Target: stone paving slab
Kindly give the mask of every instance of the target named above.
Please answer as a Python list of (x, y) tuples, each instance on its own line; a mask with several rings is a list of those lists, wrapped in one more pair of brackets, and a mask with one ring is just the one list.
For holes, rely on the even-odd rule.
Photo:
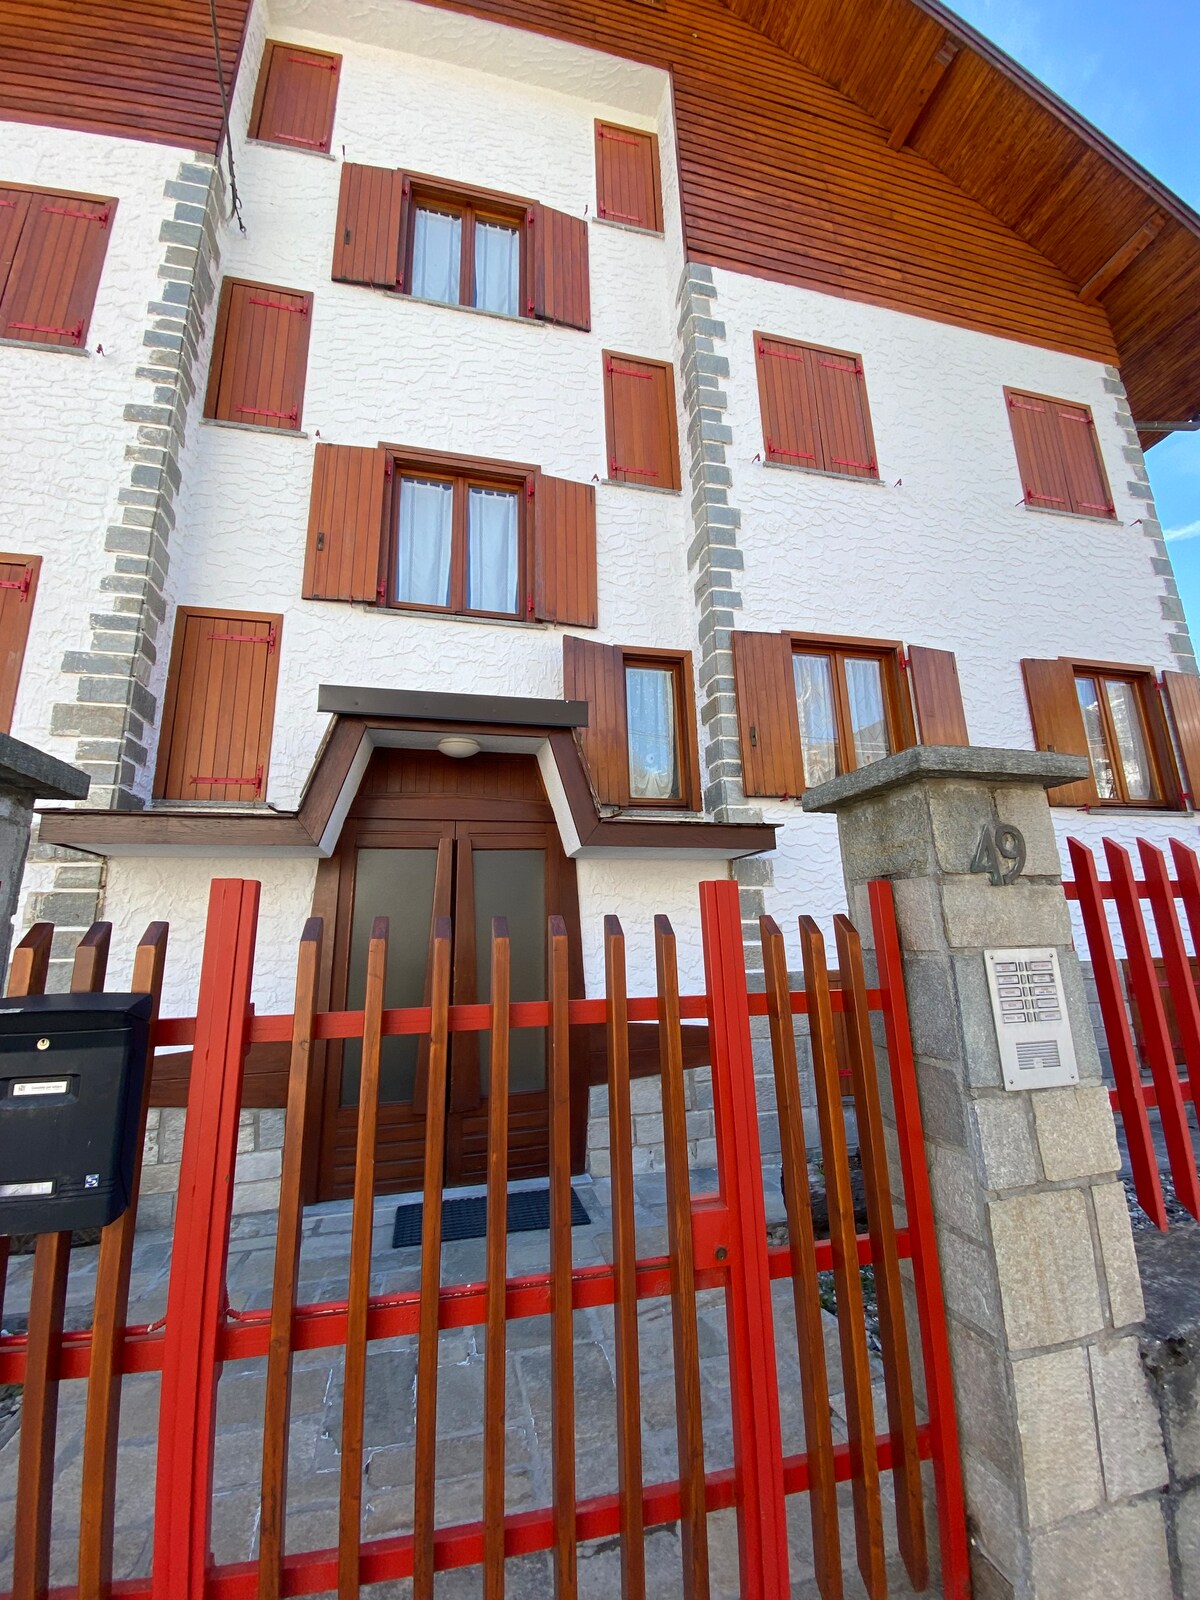
[[(341, 1351), (315, 1349), (295, 1356), (290, 1430), (287, 1546), (293, 1550), (331, 1546), (337, 1541), (342, 1377)], [(365, 1418), (363, 1535), (367, 1540), (409, 1530), (412, 1522), (416, 1338), (374, 1341), (369, 1357)], [(265, 1361), (228, 1363), (219, 1383), (212, 1550), (219, 1563), (251, 1559), (257, 1554)], [(439, 1526), (480, 1518), (482, 1510), (483, 1329), (445, 1330), (440, 1337), (436, 1507)], [(507, 1360), (506, 1506), (511, 1511), (550, 1505), (550, 1324), (547, 1316), (510, 1323)], [(575, 1317), (577, 1491), (581, 1497), (616, 1492), (614, 1345), (611, 1308), (580, 1310)], [(128, 1377), (123, 1385), (115, 1570), (117, 1578), (145, 1576), (150, 1569), (159, 1382), (156, 1373)], [(645, 1482), (677, 1478), (670, 1302), (660, 1299), (638, 1305)], [(706, 1464), (710, 1471), (733, 1464), (724, 1306), (721, 1291), (704, 1291), (697, 1297)], [(51, 1579), (55, 1584), (74, 1581), (85, 1384), (69, 1382), (61, 1387)], [(346, 1283), (351, 1208), (343, 1202), (307, 1210), (301, 1259), (300, 1302), (341, 1297)], [(235, 1311), (270, 1303), (275, 1229), (274, 1214), (248, 1214), (234, 1219), (228, 1269), (229, 1298)], [(773, 1287), (784, 1449), (799, 1452), (804, 1444), (791, 1283), (778, 1282)], [(171, 1239), (160, 1232), (145, 1232), (135, 1246), (130, 1321), (151, 1322), (165, 1313)], [(419, 1250), (389, 1248), (396, 1198), (377, 1201), (372, 1270), (373, 1293), (418, 1288)], [(576, 1265), (612, 1259), (609, 1183), (582, 1179), (575, 1185), (593, 1221), (571, 1234)], [(718, 1512), (708, 1523), (714, 1600), (734, 1600), (740, 1591), (734, 1514)], [(10, 1572), (18, 1439), (0, 1406), (0, 1588)], [(646, 1540), (648, 1583), (657, 1600), (682, 1593), (680, 1536), (676, 1526), (652, 1529)], [(603, 1600), (620, 1593), (620, 1550), (615, 1539), (580, 1547), (580, 1595)], [(639, 1256), (666, 1252), (666, 1212), (662, 1178), (638, 1177), (636, 1219)], [(793, 1597), (816, 1600), (806, 1495), (788, 1500)], [(538, 1555), (508, 1562), (506, 1590), (512, 1600), (554, 1595), (550, 1558)], [(95, 1272), (95, 1248), (75, 1252), (68, 1291), (68, 1324), (88, 1325)], [(485, 1271), (484, 1240), (445, 1245), (442, 1282), (481, 1281)], [(509, 1236), (509, 1275), (547, 1270), (549, 1235), (534, 1233)], [(27, 1304), (31, 1257), (13, 1260), (5, 1316), (10, 1329), (21, 1325)], [(836, 1326), (825, 1314), (831, 1395), (837, 1437), (845, 1437)], [(438, 1575), (437, 1595), (448, 1600), (481, 1594), (480, 1574), (472, 1570)], [(853, 1528), (848, 1485), (840, 1493), (849, 1600), (864, 1595), (854, 1571)], [(896, 1600), (911, 1594), (897, 1565), (890, 1500), (886, 1507)], [(374, 1600), (400, 1600), (412, 1593), (409, 1583), (364, 1588)], [(776, 1174), (766, 1180), (768, 1218), (780, 1222), (783, 1213)], [(715, 1187), (711, 1173), (694, 1178), (698, 1192)]]

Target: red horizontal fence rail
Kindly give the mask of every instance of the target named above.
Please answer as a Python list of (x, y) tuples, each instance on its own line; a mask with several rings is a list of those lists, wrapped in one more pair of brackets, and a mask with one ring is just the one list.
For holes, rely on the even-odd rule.
[[(89, 1380), (78, 1583), (54, 1595), (164, 1600), (356, 1593), (360, 1585), (412, 1577), (414, 1597), (431, 1595), (436, 1571), (479, 1565), (487, 1597), (503, 1595), (506, 1558), (551, 1550), (557, 1596), (575, 1596), (579, 1544), (620, 1538), (622, 1597), (645, 1595), (644, 1531), (679, 1522), (685, 1596), (707, 1600), (708, 1514), (736, 1511), (742, 1595), (767, 1600), (790, 1591), (787, 1497), (810, 1494), (817, 1584), (824, 1600), (845, 1592), (836, 1484), (851, 1484), (856, 1561), (872, 1600), (886, 1595), (880, 1476), (894, 1478), (899, 1551), (914, 1589), (929, 1584), (922, 1462), (932, 1462), (943, 1596), (968, 1600), (969, 1580), (948, 1352), (918, 1101), (889, 885), (872, 885), (871, 907), (880, 986), (868, 988), (858, 934), (844, 918), (836, 925), (841, 988), (832, 990), (821, 933), (807, 920), (800, 929), (806, 989), (791, 991), (782, 932), (763, 918), (765, 993), (748, 994), (736, 884), (702, 885), (706, 994), (680, 996), (674, 936), (665, 918), (655, 921), (656, 996), (626, 998), (624, 934), (615, 918), (606, 921), (606, 998), (569, 1001), (566, 928), (550, 919), (545, 1002), (509, 1002), (507, 929), (493, 925), (491, 1002), (450, 1005), (451, 926), (433, 928), (429, 1006), (396, 1011), (382, 1006), (390, 928), (383, 917), (373, 927), (363, 1012), (315, 1012), (322, 929), (314, 918), (300, 940), (293, 1014), (257, 1017), (250, 1008), (259, 885), (226, 879), (213, 884), (196, 1017), (156, 1021), (155, 1044), (192, 1044), (194, 1052), (165, 1326), (126, 1327), (134, 1214), (103, 1231), (92, 1329), (62, 1331), (68, 1239), (39, 1246), (28, 1334), (0, 1337), (0, 1382), (26, 1384), (21, 1547), (11, 1600), (46, 1594), (53, 1522), (55, 1398), (63, 1382)], [(508, 1278), (504, 1231), (506, 1120), (503, 1095), (489, 1101), (487, 1281), (441, 1284), (440, 1216), (447, 1052), (453, 1032), (489, 1029), (492, 1082), (504, 1083), (512, 1028), (547, 1028), (552, 1236), (549, 1272)], [(437, 1331), (479, 1325), (493, 1374), (504, 1371), (508, 1323), (534, 1316), (551, 1317), (552, 1505), (505, 1516), (503, 1385), (488, 1380), (483, 1447), (484, 1521), (437, 1527)], [(301, 1170), (314, 1040), (362, 1038), (362, 1086), (347, 1295), (336, 1302), (295, 1304), (303, 1217)], [(425, 1206), (419, 1290), (370, 1294), (375, 1103), (382, 1038), (400, 1033), (428, 1038)], [(225, 1287), (241, 1076), (248, 1042), (290, 1040), (291, 1056), (272, 1304), (230, 1315)], [(345, 1350), (340, 1539), (335, 1549), (290, 1550), (286, 1514), (289, 1399), (293, 1355), (312, 1349)], [(364, 1542), (360, 1528), (365, 1373), (373, 1342), (417, 1334), (414, 1530)], [(602, 1021), (607, 1026), (614, 1252), (611, 1266), (571, 1263), (568, 1028)], [(217, 1387), (224, 1362), (265, 1359), (261, 1533), (258, 1560), (219, 1565), (210, 1557)], [(116, 1427), (124, 1372), (163, 1373), (152, 1570), (149, 1578), (112, 1582)], [(573, 1312), (614, 1307), (619, 1464), (616, 1492), (578, 1499), (574, 1480)], [(638, 1260), (634, 1225), (627, 1021), (659, 1021), (670, 1251)], [(679, 1478), (646, 1483), (641, 1452), (637, 1304), (658, 1297), (671, 1301)], [(728, 1323), (734, 1465), (705, 1471), (696, 1293), (723, 1290)], [(718, 1193), (690, 1192), (680, 1020), (709, 1020), (717, 1141)], [(768, 1018), (783, 1139), (789, 1243), (767, 1244), (750, 1031), (753, 1016)], [(805, 1452), (785, 1454), (780, 1427), (771, 1282), (792, 1280), (806, 1427)], [(814, 1238), (793, 1025), (807, 1015), (817, 1084), (832, 1237)], [(833, 1272), (850, 1437), (833, 1440), (817, 1273)], [(833, 1017), (843, 1013), (867, 1198), (868, 1230), (856, 1233)], [(876, 1426), (858, 1267), (876, 1268), (887, 1425)], [(900, 1170), (889, 1175), (870, 1013), (883, 1013)], [(33, 993), (44, 983), (51, 929), (40, 928), (16, 948), (10, 992)], [(134, 986), (160, 993), (167, 929), (155, 923), (139, 948)], [(102, 924), (81, 943), (76, 986), (100, 987), (109, 936)], [(911, 1262), (919, 1328), (906, 1328), (900, 1262)], [(923, 1365), (929, 1420), (918, 1419), (911, 1364)]]
[[(1142, 839), (1137, 846), (1142, 876), (1138, 879), (1128, 850), (1109, 838), (1102, 843), (1109, 877), (1101, 880), (1094, 853), (1075, 838), (1067, 842), (1074, 879), (1063, 883), (1066, 896), (1078, 904), (1113, 1071), (1112, 1105), (1122, 1119), (1136, 1194), (1142, 1208), (1161, 1230), (1169, 1225), (1149, 1112), (1157, 1110), (1173, 1186), (1179, 1202), (1200, 1219), (1200, 1180), (1186, 1102), (1196, 1105), (1200, 1074), (1200, 1005), (1197, 998), (1197, 954), (1200, 950), (1200, 865), (1195, 851), (1176, 839), (1170, 842), (1174, 879), (1162, 850)], [(1105, 902), (1114, 903), (1126, 956), (1118, 960)], [(1149, 904), (1160, 956), (1154, 957), (1143, 902)], [(1191, 943), (1189, 952), (1176, 902), (1182, 905)]]

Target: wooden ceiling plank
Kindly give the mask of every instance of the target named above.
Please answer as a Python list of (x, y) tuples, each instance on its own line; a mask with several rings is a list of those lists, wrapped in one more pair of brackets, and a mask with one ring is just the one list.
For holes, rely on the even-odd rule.
[(1078, 298), (1085, 304), (1095, 303), (1144, 250), (1155, 241), (1165, 224), (1166, 218), (1161, 212), (1155, 212), (1134, 234), (1130, 236), (1080, 288)]
[(961, 47), (948, 33), (944, 33), (893, 125), (887, 141), (890, 149), (899, 150), (903, 148), (928, 108), (942, 83), (948, 69), (957, 56)]

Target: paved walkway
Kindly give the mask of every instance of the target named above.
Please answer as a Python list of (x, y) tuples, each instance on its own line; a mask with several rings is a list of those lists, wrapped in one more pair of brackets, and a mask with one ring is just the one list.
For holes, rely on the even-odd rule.
[[(287, 1542), (289, 1549), (328, 1547), (336, 1543), (342, 1362), (329, 1351), (313, 1351), (295, 1357), (290, 1449)], [(415, 1337), (372, 1343), (368, 1372), (363, 1533), (368, 1540), (411, 1528), (414, 1421)], [(219, 1384), (212, 1546), (218, 1562), (244, 1561), (257, 1553), (264, 1361), (230, 1363)], [(439, 1525), (481, 1517), (483, 1330), (466, 1328), (441, 1334), (436, 1502)], [(549, 1318), (509, 1324), (507, 1502), (511, 1511), (550, 1505)], [(115, 1575), (144, 1577), (150, 1566), (159, 1379), (135, 1374), (123, 1384)], [(576, 1314), (577, 1471), (580, 1498), (617, 1488), (612, 1312), (587, 1310)], [(646, 1483), (677, 1477), (669, 1302), (642, 1302), (639, 1325)], [(61, 1388), (52, 1583), (74, 1581), (85, 1385), (71, 1382)], [(709, 1470), (732, 1464), (724, 1310), (719, 1290), (701, 1294), (699, 1312), (706, 1464)], [(345, 1295), (350, 1205), (338, 1202), (306, 1211), (299, 1294), (302, 1303)], [(234, 1219), (227, 1281), (234, 1310), (269, 1304), (275, 1230), (274, 1214), (253, 1214)], [(134, 1248), (132, 1323), (150, 1322), (164, 1314), (170, 1258), (170, 1235), (147, 1231)], [(785, 1449), (804, 1449), (790, 1282), (774, 1285)], [(419, 1251), (389, 1248), (396, 1198), (377, 1202), (373, 1293), (418, 1287)], [(575, 1186), (592, 1220), (572, 1232), (577, 1265), (612, 1259), (608, 1182), (580, 1179)], [(9, 1583), (16, 1474), (16, 1421), (0, 1399), (0, 1590)], [(714, 1600), (734, 1600), (738, 1593), (737, 1546), (732, 1512), (709, 1519)], [(652, 1531), (647, 1540), (648, 1582), (656, 1600), (682, 1593), (678, 1529)], [(666, 1251), (663, 1180), (650, 1176), (636, 1180), (639, 1256)], [(580, 1547), (581, 1595), (610, 1600), (621, 1592), (616, 1541)], [(794, 1598), (815, 1600), (806, 1495), (788, 1501)], [(554, 1595), (549, 1558), (540, 1555), (509, 1562), (506, 1593), (515, 1600)], [(88, 1325), (97, 1251), (75, 1252), (68, 1295), (68, 1325)], [(484, 1277), (483, 1239), (444, 1247), (443, 1283), (478, 1281)], [(547, 1269), (548, 1234), (510, 1235), (509, 1274)], [(31, 1258), (14, 1260), (5, 1318), (10, 1329), (19, 1326), (26, 1306)], [(437, 1595), (452, 1600), (482, 1592), (477, 1571), (439, 1574)], [(853, 1532), (848, 1489), (842, 1490), (848, 1600), (864, 1594), (853, 1573)], [(836, 1331), (826, 1316), (834, 1424), (843, 1438)], [(409, 1595), (408, 1583), (364, 1589), (377, 1600)], [(777, 1178), (767, 1180), (768, 1215), (782, 1221)], [(894, 1555), (892, 1594), (901, 1600), (911, 1594)], [(710, 1174), (696, 1174), (698, 1190), (713, 1187)], [(888, 1505), (889, 1548), (894, 1551), (894, 1530)]]

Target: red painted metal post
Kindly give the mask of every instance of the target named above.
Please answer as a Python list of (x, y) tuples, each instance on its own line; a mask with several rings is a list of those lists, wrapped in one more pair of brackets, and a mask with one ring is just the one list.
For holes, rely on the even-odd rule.
[(761, 1161), (754, 1082), (750, 1019), (737, 884), (727, 880), (701, 883), (700, 890), (720, 1193), (731, 1214), (731, 1250), (726, 1297), (742, 1600), (773, 1600), (790, 1593), (781, 1425)]
[(234, 1169), (260, 886), (256, 881), (218, 879), (212, 882), (202, 966), (168, 1294), (160, 1412), (165, 1424), (160, 1436), (157, 1473), (152, 1600), (203, 1600), (209, 1551), (219, 1340), (225, 1317), (225, 1281)]
[(1146, 887), (1146, 894), (1151, 906), (1165, 970), (1167, 985), (1175, 1016), (1192, 1099), (1200, 1082), (1200, 1004), (1164, 853), (1145, 840), (1138, 840), (1138, 846)]
[[(1200, 956), (1200, 861), (1195, 850), (1175, 838), (1170, 842), (1173, 863), (1178, 881), (1177, 893), (1186, 915), (1195, 958)], [(1196, 1106), (1200, 1109), (1200, 1074), (1193, 1073), (1189, 1066), (1189, 1085), (1191, 1098)], [(1192, 967), (1189, 961), (1189, 982)]]
[(938, 1514), (944, 1600), (970, 1600), (971, 1591), (964, 1497), (958, 1446), (952, 1371), (923, 1131), (891, 882), (875, 879), (868, 886), (899, 1150), (924, 1365)]

